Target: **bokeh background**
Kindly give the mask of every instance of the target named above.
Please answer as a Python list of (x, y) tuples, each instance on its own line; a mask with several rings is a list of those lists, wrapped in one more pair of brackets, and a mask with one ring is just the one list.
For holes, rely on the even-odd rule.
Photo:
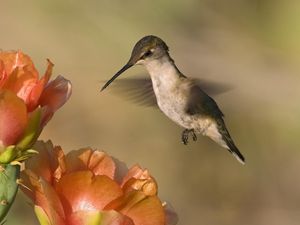
[[(295, 225), (300, 223), (300, 118), (300, 65), (300, 2), (296, 0), (167, 0), (163, 1), (157, 0), (88, 0), (84, 1), (58, 0), (1, 1), (0, 14), (0, 46), (3, 50), (20, 49), (30, 55), (41, 73), (45, 70), (47, 57), (55, 63), (54, 76), (61, 74), (73, 82), (73, 94), (69, 102), (58, 112), (43, 132), (41, 139), (50, 139), (67, 151), (86, 146), (101, 149), (131, 165), (137, 163), (149, 169), (159, 184), (159, 194), (161, 198), (170, 202), (178, 213), (181, 225), (203, 224), (208, 225), (266, 225)], [(226, 116), (227, 125), (236, 143), (247, 159), (246, 166), (240, 165), (231, 155), (207, 138), (202, 137), (186, 146), (180, 143), (181, 128), (174, 124), (157, 109), (139, 107), (115, 95), (108, 89), (104, 93), (99, 92), (103, 80), (110, 78), (127, 60), (135, 42), (146, 34), (155, 34), (167, 42), (172, 55), (181, 71), (188, 76), (206, 79), (231, 85), (233, 89), (215, 98)], [(28, 200), (19, 192), (17, 200), (9, 214), (7, 224), (38, 224)], [(123, 78), (146, 72), (142, 67), (135, 67), (124, 74)]]

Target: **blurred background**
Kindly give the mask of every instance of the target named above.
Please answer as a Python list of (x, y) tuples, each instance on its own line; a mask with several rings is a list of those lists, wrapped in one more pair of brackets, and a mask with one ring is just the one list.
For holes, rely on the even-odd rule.
[[(30, 55), (41, 74), (45, 71), (47, 57), (55, 63), (53, 77), (62, 74), (73, 82), (73, 94), (70, 100), (55, 116), (44, 130), (41, 139), (50, 139), (68, 151), (85, 146), (101, 149), (131, 165), (137, 163), (149, 169), (158, 182), (160, 198), (171, 203), (179, 215), (179, 225), (203, 224), (208, 225), (266, 225), (297, 225), (300, 220), (300, 182), (299, 178), (300, 162), (300, 75), (300, 2), (296, 0), (185, 0), (148, 1), (118, 0), (89, 0), (85, 1), (57, 0), (1, 1), (0, 16), (0, 48), (4, 50), (19, 49)], [(234, 89), (214, 97), (225, 114), (228, 128), (237, 145), (246, 158), (246, 165), (242, 166), (226, 151), (207, 138), (199, 137), (197, 142), (190, 142), (187, 147), (180, 143), (182, 129), (172, 122), (157, 109), (139, 107), (113, 94), (109, 87), (105, 92), (99, 92), (104, 80), (108, 79), (127, 62), (133, 45), (146, 34), (154, 34), (166, 41), (170, 48), (171, 54), (179, 68), (185, 75), (232, 85)], [(39, 224), (27, 199), (19, 192), (16, 203), (9, 214), (7, 224)], [(136, 67), (123, 74), (124, 78), (147, 72), (141, 67)]]

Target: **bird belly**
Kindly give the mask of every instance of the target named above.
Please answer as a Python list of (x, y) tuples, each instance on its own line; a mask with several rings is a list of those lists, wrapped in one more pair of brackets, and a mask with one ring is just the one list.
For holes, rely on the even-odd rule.
[(193, 122), (195, 121), (193, 117), (189, 115), (185, 112), (186, 100), (182, 95), (174, 93), (161, 93), (156, 96), (157, 98), (157, 102), (160, 109), (163, 113), (173, 121), (179, 125), (187, 129), (193, 129)]
[(171, 75), (167, 77), (161, 76), (152, 76), (153, 89), (155, 93), (158, 105), (161, 111), (174, 122), (186, 129), (195, 129), (196, 132), (202, 132), (207, 125), (205, 121), (199, 123), (199, 115), (191, 115), (186, 112), (186, 105), (189, 99), (188, 100), (189, 87), (189, 83), (182, 81), (180, 81), (177, 75), (175, 76)]
[(187, 113), (185, 109), (186, 107), (186, 101), (187, 101), (184, 97), (179, 94), (177, 95), (168, 93), (170, 94), (165, 94), (157, 95), (157, 102), (160, 109), (163, 113), (173, 121), (179, 125), (187, 129), (194, 129), (196, 133), (200, 133), (206, 136), (210, 136), (216, 133), (218, 133), (215, 125), (215, 121), (210, 118), (206, 116), (202, 116), (198, 114), (196, 115), (191, 115)]

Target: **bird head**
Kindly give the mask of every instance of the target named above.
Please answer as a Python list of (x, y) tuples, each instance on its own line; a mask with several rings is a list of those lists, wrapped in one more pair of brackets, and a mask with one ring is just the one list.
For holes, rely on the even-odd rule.
[(102, 87), (101, 91), (102, 91), (119, 76), (124, 72), (131, 67), (135, 65), (144, 65), (150, 61), (159, 59), (167, 54), (169, 50), (168, 47), (164, 41), (158, 37), (152, 35), (148, 35), (139, 40), (135, 45), (132, 51), (131, 56), (128, 62)]

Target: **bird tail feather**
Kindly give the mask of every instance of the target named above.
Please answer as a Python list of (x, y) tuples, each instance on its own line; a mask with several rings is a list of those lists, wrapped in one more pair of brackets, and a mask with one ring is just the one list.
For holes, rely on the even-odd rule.
[(245, 164), (245, 159), (241, 152), (239, 150), (235, 145), (227, 129), (223, 120), (224, 119), (218, 119), (214, 122), (216, 123), (212, 123), (205, 131), (204, 134), (212, 139), (224, 148), (226, 148), (240, 163)]
[(221, 142), (219, 141), (218, 143), (227, 149), (240, 163), (244, 165), (245, 163), (245, 159), (241, 152), (239, 150), (234, 143), (227, 129), (223, 120), (224, 119), (219, 119), (218, 121), (217, 119), (218, 130), (219, 132), (222, 137), (222, 141)]

